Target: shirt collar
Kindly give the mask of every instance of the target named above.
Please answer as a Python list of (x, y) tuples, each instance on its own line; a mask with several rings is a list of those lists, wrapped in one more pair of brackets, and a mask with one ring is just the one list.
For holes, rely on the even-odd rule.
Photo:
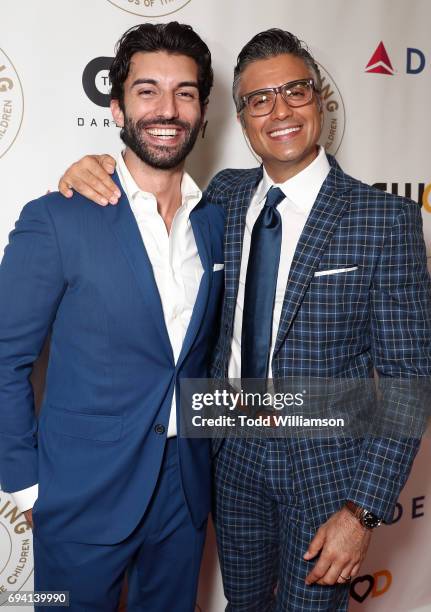
[[(155, 203), (155, 210), (157, 210), (157, 203), (154, 194), (141, 190), (134, 179), (126, 165), (122, 151), (117, 155), (117, 173), (122, 187), (130, 203), (135, 203), (137, 199), (141, 199)], [(189, 215), (202, 198), (202, 192), (188, 173), (184, 172), (181, 183), (182, 205), (187, 211)]]
[(263, 167), (263, 176), (261, 181), (258, 186), (256, 193), (256, 204), (261, 204), (266, 197), (268, 190), (274, 185), (281, 188), (286, 197), (298, 207), (306, 211), (310, 211), (315, 201), (323, 183), (330, 171), (330, 165), (323, 147), (319, 146), (318, 154), (314, 160), (309, 165), (296, 175), (289, 179), (283, 183), (274, 183)]

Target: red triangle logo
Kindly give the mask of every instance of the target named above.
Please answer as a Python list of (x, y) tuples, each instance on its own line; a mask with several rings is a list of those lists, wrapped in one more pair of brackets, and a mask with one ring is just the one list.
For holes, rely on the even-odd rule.
[(382, 41), (381, 41), (367, 64), (365, 70), (368, 73), (373, 73), (390, 75), (394, 75), (394, 70), (390, 60), (388, 54)]

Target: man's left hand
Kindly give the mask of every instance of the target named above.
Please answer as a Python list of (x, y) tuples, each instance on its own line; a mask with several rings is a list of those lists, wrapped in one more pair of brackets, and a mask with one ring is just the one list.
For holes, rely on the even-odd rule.
[(304, 560), (312, 560), (320, 551), (320, 556), (313, 569), (307, 576), (305, 581), (308, 586), (314, 583), (322, 585), (330, 585), (346, 583), (357, 575), (361, 564), (366, 554), (371, 539), (371, 531), (362, 526), (357, 518), (353, 516), (347, 508), (343, 508), (331, 516), (318, 530), (310, 544), (304, 556)]

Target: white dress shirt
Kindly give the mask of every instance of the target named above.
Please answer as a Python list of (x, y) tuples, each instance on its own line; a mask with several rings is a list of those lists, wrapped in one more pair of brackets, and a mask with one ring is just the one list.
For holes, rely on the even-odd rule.
[[(189, 175), (184, 173), (181, 184), (182, 204), (175, 213), (169, 235), (164, 222), (157, 209), (157, 200), (153, 194), (141, 191), (130, 173), (121, 154), (117, 157), (117, 171), (122, 186), (128, 198), (150, 261), (161, 301), (165, 322), (171, 344), (175, 362), (177, 362), (192, 314), (203, 272), (202, 266), (189, 217), (191, 212), (201, 199), (202, 193)], [(176, 401), (174, 392), (169, 422), (167, 436), (172, 437), (177, 434), (176, 411)]]
[(282, 222), (282, 236), (280, 258), (273, 315), (272, 333), (268, 376), (272, 378), (272, 357), (279, 324), (290, 269), (298, 242), (308, 217), (322, 185), (330, 170), (330, 166), (323, 148), (320, 146), (318, 155), (309, 166), (282, 184), (274, 184), (264, 169), (262, 179), (254, 194), (247, 212), (244, 233), (238, 291), (234, 317), (234, 324), (228, 373), (229, 379), (241, 379), (241, 338), (245, 283), (251, 240), (252, 229), (264, 205), (268, 191), (273, 185), (280, 188), (285, 195), (285, 199), (277, 206)]
[[(166, 327), (171, 344), (175, 363), (178, 359), (194, 307), (203, 271), (189, 217), (191, 212), (201, 199), (202, 193), (189, 175), (184, 173), (181, 185), (182, 202), (175, 214), (169, 235), (164, 222), (157, 209), (157, 202), (154, 195), (140, 190), (125, 164), (122, 154), (118, 155), (117, 162), (117, 170), (121, 185), (128, 199), (150, 260), (161, 301)], [(38, 484), (10, 494), (16, 506), (22, 511), (32, 508), (38, 496)], [(174, 391), (167, 433), (167, 438), (177, 435), (176, 410), (176, 400)]]

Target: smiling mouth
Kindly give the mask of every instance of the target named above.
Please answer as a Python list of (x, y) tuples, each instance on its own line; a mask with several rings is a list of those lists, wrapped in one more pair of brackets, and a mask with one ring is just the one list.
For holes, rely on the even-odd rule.
[(301, 129), (301, 126), (295, 126), (288, 128), (280, 129), (269, 132), (269, 136), (272, 138), (275, 138), (280, 136), (284, 136), (297, 132)]
[(168, 140), (174, 138), (179, 134), (180, 130), (175, 128), (147, 128), (145, 131), (150, 135), (159, 138)]

